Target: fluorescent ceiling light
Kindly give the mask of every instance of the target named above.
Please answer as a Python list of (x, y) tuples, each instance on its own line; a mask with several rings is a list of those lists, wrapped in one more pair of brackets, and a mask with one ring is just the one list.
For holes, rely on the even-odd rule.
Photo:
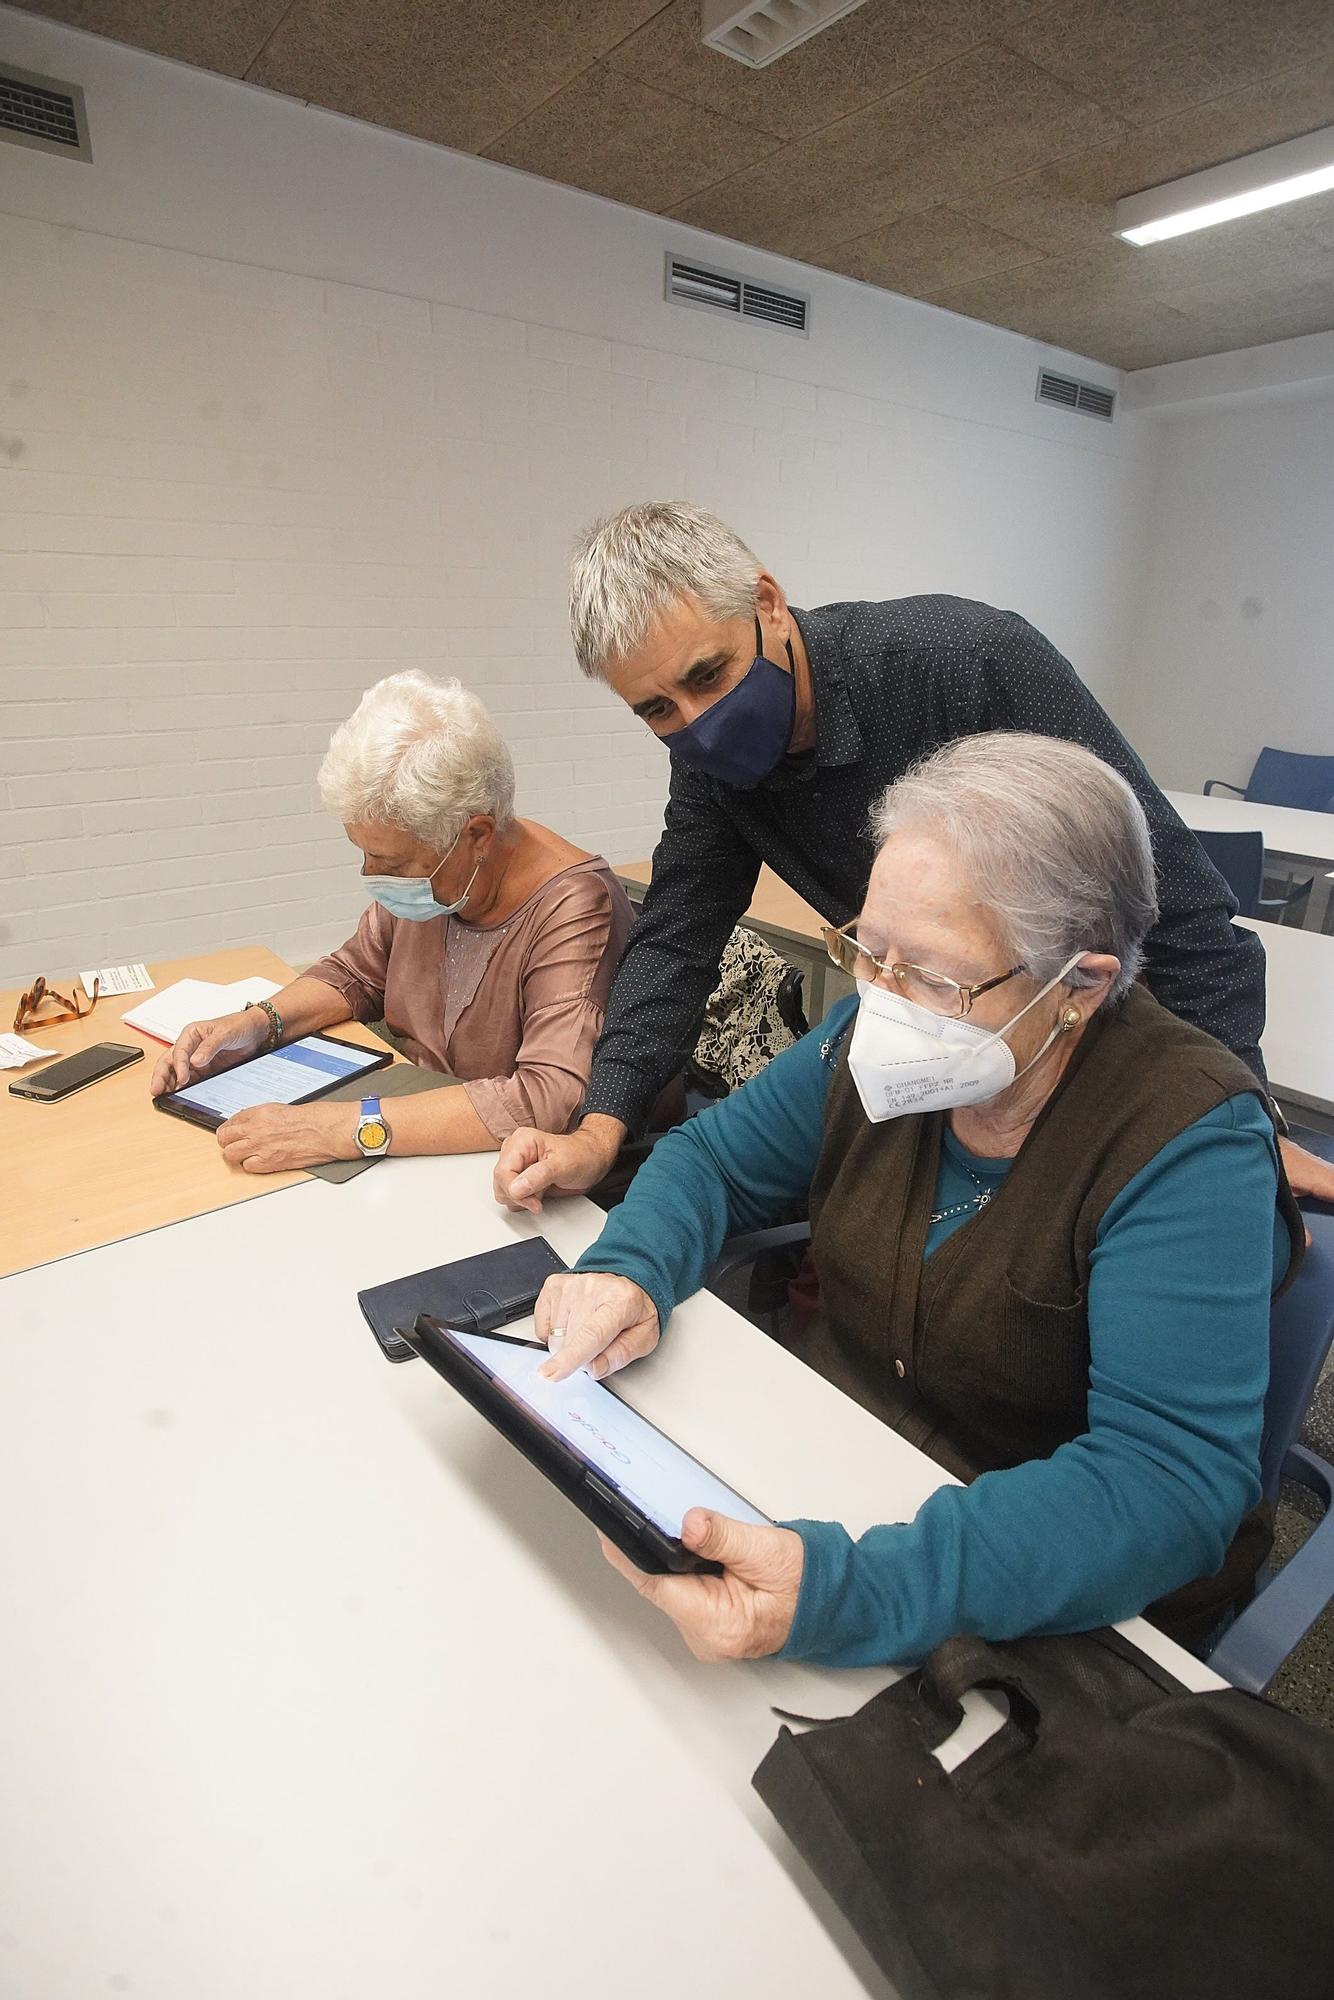
[(1334, 127), (1329, 127), (1121, 200), (1116, 206), (1115, 233), (1141, 247), (1334, 189)]
[(705, 45), (752, 68), (764, 67), (864, 4), (862, 0), (701, 0), (701, 31)]

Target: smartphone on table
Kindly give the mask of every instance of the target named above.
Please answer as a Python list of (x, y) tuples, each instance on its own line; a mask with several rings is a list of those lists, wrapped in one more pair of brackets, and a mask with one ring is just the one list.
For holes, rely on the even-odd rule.
[(143, 1047), (110, 1043), (98, 1043), (68, 1057), (49, 1064), (27, 1076), (9, 1083), (9, 1093), (40, 1102), (56, 1102), (144, 1058)]

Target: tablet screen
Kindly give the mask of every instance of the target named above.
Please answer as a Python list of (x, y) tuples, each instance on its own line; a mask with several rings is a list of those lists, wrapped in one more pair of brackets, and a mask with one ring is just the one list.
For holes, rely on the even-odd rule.
[(172, 1093), (169, 1101), (215, 1114), (223, 1121), (246, 1109), (270, 1103), (296, 1104), (315, 1092), (352, 1079), (384, 1063), (384, 1052), (360, 1049), (319, 1036), (310, 1036)]
[(536, 1373), (546, 1357), (544, 1350), (517, 1346), (476, 1334), (440, 1327), (443, 1336), (465, 1348), (485, 1369), (497, 1386), (532, 1417), (574, 1449), (587, 1465), (668, 1536), (679, 1539), (683, 1517), (691, 1506), (701, 1506), (749, 1523), (771, 1525), (767, 1518), (608, 1389), (581, 1370), (563, 1383), (550, 1383)]

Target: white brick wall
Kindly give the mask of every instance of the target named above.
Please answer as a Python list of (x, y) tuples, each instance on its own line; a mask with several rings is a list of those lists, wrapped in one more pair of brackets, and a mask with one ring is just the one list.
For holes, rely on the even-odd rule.
[(619, 859), (649, 851), (660, 819), (666, 762), (618, 703), (576, 677), (562, 625), (561, 572), (567, 544), (586, 514), (622, 495), (675, 490), (642, 372), (613, 374), (610, 343), (352, 286), (314, 281), (0, 216), (0, 269), (23, 275), (0, 304), (0, 699), (0, 835), (8, 860), (0, 980), (115, 956), (161, 955), (261, 936), (299, 957), (325, 947), (359, 909), (351, 850), (317, 805), (313, 775), (329, 733), (373, 678), (408, 664), (457, 673), (488, 700), (514, 750), (522, 810)]
[[(313, 776), (329, 733), (373, 679), (408, 664), (458, 674), (488, 701), (516, 756), (520, 809), (617, 861), (652, 849), (666, 790), (667, 758), (613, 697), (576, 675), (564, 623), (570, 541), (592, 515), (638, 498), (686, 495), (730, 517), (802, 602), (943, 587), (1018, 605), (1070, 649), (1095, 687), (1115, 675), (1110, 625), (1129, 587), (1143, 462), (1126, 432), (1071, 428), (1031, 403), (1036, 348), (814, 272), (786, 274), (818, 294), (810, 343), (663, 305), (661, 243), (691, 244), (675, 226), (171, 67), (0, 8), (20, 61), (83, 79), (102, 124), (93, 169), (0, 147), (0, 983), (88, 964), (261, 940), (298, 959), (336, 943), (360, 909), (353, 852), (318, 807)], [(395, 228), (349, 235), (338, 174), (380, 190)], [(402, 286), (352, 283), (399, 260)], [(210, 254), (240, 239), (260, 246), (254, 259)], [(309, 233), (299, 252), (282, 234), (299, 214)], [(231, 146), (230, 180), (208, 170)], [(316, 269), (265, 268), (300, 255)]]

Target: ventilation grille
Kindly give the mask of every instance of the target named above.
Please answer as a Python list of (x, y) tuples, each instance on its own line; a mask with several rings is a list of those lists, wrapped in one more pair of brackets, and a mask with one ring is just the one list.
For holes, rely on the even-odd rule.
[(799, 295), (791, 295), (747, 283), (744, 287), (742, 310), (744, 316), (757, 318), (803, 333), (807, 331), (808, 299)]
[(1039, 374), (1036, 396), (1037, 400), (1110, 422), (1114, 419), (1115, 392), (1104, 387), (1042, 369)]
[(861, 0), (749, 0), (739, 6), (736, 0), (703, 0), (701, 24), (705, 45), (752, 68), (764, 67), (863, 4)]
[(0, 140), (90, 161), (91, 157), (82, 89), (18, 69), (6, 64), (0, 67)]
[(808, 295), (791, 294), (754, 283), (738, 275), (668, 255), (666, 266), (665, 297), (676, 303), (728, 313), (734, 317), (757, 320), (805, 336), (809, 331), (810, 301)]

